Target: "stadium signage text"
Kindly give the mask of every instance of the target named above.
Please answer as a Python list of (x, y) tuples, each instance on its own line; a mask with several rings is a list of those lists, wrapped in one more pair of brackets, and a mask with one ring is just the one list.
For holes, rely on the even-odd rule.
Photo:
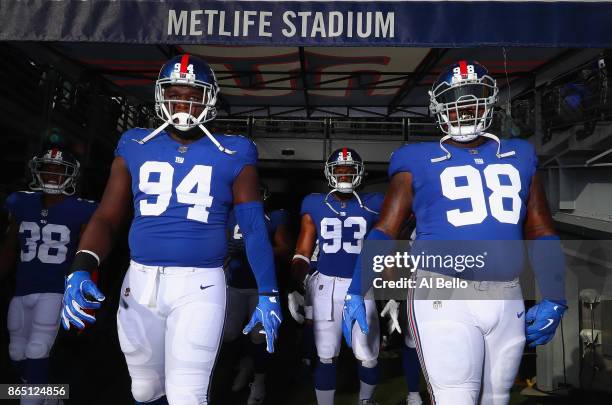
[(287, 10), (276, 16), (273, 11), (239, 10), (230, 11), (215, 9), (182, 10), (168, 9), (167, 36), (205, 36), (261, 38), (282, 36), (286, 38), (332, 38), (336, 37), (355, 38), (395, 38), (395, 12), (367, 11), (360, 12), (346, 11), (334, 11), (320, 12)]

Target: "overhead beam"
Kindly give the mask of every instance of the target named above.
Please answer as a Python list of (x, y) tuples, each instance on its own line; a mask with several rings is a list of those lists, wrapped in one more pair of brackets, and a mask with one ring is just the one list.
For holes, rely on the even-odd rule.
[(430, 73), (433, 68), (441, 61), (448, 51), (448, 48), (432, 48), (429, 52), (413, 72), (413, 76), (402, 85), (391, 101), (388, 107), (387, 115), (393, 113), (396, 107), (399, 106), (404, 97), (411, 92), (426, 75)]
[(321, 112), (327, 114), (339, 116), (344, 118), (348, 118), (346, 117), (350, 116), (346, 114), (333, 111), (317, 107), (313, 108), (313, 110), (314, 111), (316, 111)]
[(381, 113), (373, 111), (372, 111), (362, 108), (357, 107), (349, 106), (349, 110), (352, 110), (364, 113), (382, 117), (386, 117), (386, 114)]

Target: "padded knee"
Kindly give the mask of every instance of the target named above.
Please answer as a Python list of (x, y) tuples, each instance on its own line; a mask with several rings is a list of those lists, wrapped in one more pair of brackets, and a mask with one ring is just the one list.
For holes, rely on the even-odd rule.
[(39, 359), (48, 358), (50, 350), (50, 345), (42, 342), (38, 342), (34, 341), (27, 344), (25, 354), (27, 358), (32, 359)]
[(372, 359), (374, 360), (361, 361), (361, 366), (365, 368), (373, 368), (377, 366), (377, 359)]
[(140, 402), (151, 402), (161, 397), (164, 394), (159, 392), (156, 388), (156, 384), (152, 381), (140, 379), (133, 379), (132, 382), (131, 391), (135, 401)]
[(169, 405), (167, 400), (166, 396), (163, 396), (153, 401), (147, 402), (136, 402), (135, 405)]
[(11, 360), (16, 361), (20, 361), (26, 359), (26, 341), (11, 341), (9, 345), (9, 356)]

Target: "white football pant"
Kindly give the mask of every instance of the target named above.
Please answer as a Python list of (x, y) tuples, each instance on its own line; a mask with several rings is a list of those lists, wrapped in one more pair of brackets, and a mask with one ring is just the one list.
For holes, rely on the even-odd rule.
[[(323, 360), (336, 358), (339, 354), (343, 337), (342, 330), (342, 316), (345, 297), (349, 286), (351, 282), (351, 278), (331, 277), (317, 272), (309, 281), (308, 291), (313, 307), (313, 329), (318, 357)], [(352, 346), (356, 359), (362, 362), (369, 362), (378, 359), (380, 339), (378, 314), (375, 301), (371, 299), (365, 299), (367, 320), (369, 328), (368, 336), (362, 333), (359, 327), (355, 322), (352, 333)]]
[(13, 297), (10, 303), (7, 319), (7, 325), (10, 337), (9, 354), (12, 361), (19, 361), (27, 358), (34, 359), (42, 359), (48, 357), (58, 332), (63, 295), (56, 293), (38, 293)]
[(123, 283), (117, 317), (119, 339), (132, 381), (131, 391), (137, 402), (150, 402), (166, 394), (169, 405), (207, 405), (209, 385), (222, 337), (226, 302), (226, 286), (225, 275), (222, 268), (163, 267), (141, 265), (132, 261)]
[(424, 375), (428, 382), (433, 405), (506, 405), (520, 364), (525, 342), (525, 324), (524, 305), (519, 281), (499, 282), (484, 281), (480, 282), (469, 281), (466, 289), (439, 289), (418, 288), (424, 277), (452, 279), (450, 277), (418, 270), (416, 280), (417, 288), (409, 291), (409, 319)]

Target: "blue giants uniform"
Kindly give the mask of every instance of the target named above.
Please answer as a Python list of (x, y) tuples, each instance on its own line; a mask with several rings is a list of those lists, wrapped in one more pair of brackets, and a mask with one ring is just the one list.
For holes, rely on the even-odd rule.
[[(363, 240), (378, 218), (379, 215), (360, 207), (356, 197), (342, 202), (331, 196), (327, 200), (339, 214), (330, 209), (325, 202), (325, 194), (310, 194), (303, 199), (300, 215), (309, 214), (313, 221), (317, 230), (317, 236), (319, 244), (319, 255), (317, 263), (317, 270), (324, 275), (348, 278), (352, 278), (355, 261), (361, 251)], [(376, 193), (360, 195), (363, 205), (376, 212), (380, 212), (384, 196)]]
[(73, 197), (66, 197), (63, 201), (48, 208), (44, 208), (42, 200), (43, 192), (14, 192), (6, 199), (6, 208), (14, 218), (18, 228), (21, 253), (16, 278), (16, 288), (15, 295), (20, 296), (38, 293), (56, 293), (63, 294), (64, 288), (64, 279), (67, 274), (76, 250), (82, 226), (88, 223), (97, 206), (94, 202)]
[[(491, 140), (475, 148), (463, 148), (445, 144), (451, 155), (450, 159), (432, 163), (431, 159), (444, 155), (437, 142), (405, 145), (394, 152), (389, 167), (389, 177), (401, 172), (412, 173), (413, 210), (417, 219), (416, 240), (475, 240), (479, 241), (522, 240), (527, 201), (532, 178), (536, 171), (537, 157), (533, 146), (522, 139), (501, 140), (501, 153), (515, 151), (515, 155), (502, 158), (496, 157), (497, 143)], [(524, 268), (521, 260), (497, 260), (494, 270), (497, 274), (487, 274), (493, 279), (513, 279)], [(518, 248), (523, 244), (512, 243), (508, 245)], [(515, 250), (513, 254), (521, 254)]]
[[(238, 225), (233, 211), (231, 210), (228, 221), (228, 228), (230, 243), (236, 242), (242, 249), (231, 256), (227, 266), (228, 270), (228, 285), (235, 288), (244, 289), (257, 289), (257, 284), (252, 269), (248, 261), (242, 240), (242, 234)], [(286, 211), (282, 210), (275, 210), (265, 215), (265, 220), (268, 236), (273, 245), (274, 234), (280, 225), (286, 224), (288, 219)]]
[(150, 133), (148, 129), (137, 128), (127, 131), (118, 142), (116, 154), (125, 160), (131, 175), (134, 210), (134, 215), (129, 234), (129, 243), (132, 259), (140, 264), (162, 266), (222, 267), (226, 253), (226, 230), (228, 215), (233, 203), (232, 184), (245, 165), (256, 165), (257, 151), (252, 141), (240, 136), (215, 135), (221, 144), (236, 153), (231, 155), (219, 151), (206, 136), (188, 145), (183, 145), (173, 139), (165, 131), (142, 145), (136, 142)]

